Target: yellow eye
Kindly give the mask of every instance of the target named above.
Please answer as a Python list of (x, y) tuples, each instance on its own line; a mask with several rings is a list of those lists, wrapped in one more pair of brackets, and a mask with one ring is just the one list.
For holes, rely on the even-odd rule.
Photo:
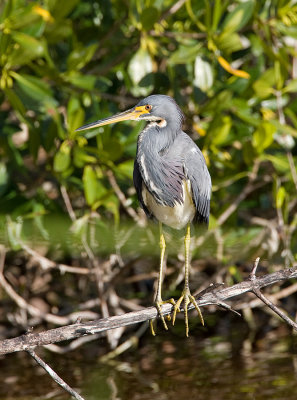
[(145, 108), (148, 112), (149, 111), (152, 109), (152, 106), (150, 105), (146, 105)]

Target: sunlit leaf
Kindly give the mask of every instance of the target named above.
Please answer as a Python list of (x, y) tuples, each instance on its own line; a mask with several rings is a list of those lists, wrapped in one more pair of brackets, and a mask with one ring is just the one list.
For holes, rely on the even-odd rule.
[(71, 148), (65, 141), (55, 155), (54, 160), (54, 170), (57, 172), (63, 172), (68, 169), (71, 163)]
[(259, 98), (265, 98), (269, 96), (273, 93), (274, 93), (274, 88), (272, 87), (276, 84), (275, 78), (275, 74), (273, 69), (267, 69), (262, 75), (259, 79), (254, 82), (253, 87), (254, 90), (256, 94)]
[(43, 8), (38, 5), (33, 6), (33, 8), (34, 12), (42, 17), (44, 21), (49, 22), (53, 22), (53, 20), (54, 20), (49, 11), (44, 8)]
[(190, 41), (186, 44), (182, 44), (171, 54), (168, 60), (170, 64), (185, 64), (187, 63), (195, 60), (202, 46), (202, 44), (198, 42), (193, 40), (194, 41)]
[(258, 153), (262, 153), (273, 141), (273, 136), (276, 130), (275, 126), (269, 122), (267, 121), (263, 121), (255, 131), (253, 135), (252, 143), (254, 147)]
[(228, 116), (223, 116), (225, 117), (219, 118), (210, 126), (210, 132), (212, 139), (212, 144), (215, 144), (216, 146), (225, 144), (228, 138), (228, 137), (232, 124), (231, 118)]
[(243, 46), (239, 35), (234, 32), (224, 31), (217, 37), (216, 42), (216, 44), (219, 50), (223, 53), (231, 54), (232, 53), (241, 50)]
[(297, 79), (294, 79), (290, 81), (284, 88), (282, 92), (285, 93), (296, 93), (297, 91)]
[(130, 180), (133, 175), (134, 161), (132, 160), (128, 160), (117, 165), (116, 170), (117, 173), (119, 173)]
[(153, 65), (152, 60), (148, 52), (141, 47), (135, 54), (132, 58), (129, 64), (128, 68), (128, 72), (131, 79), (134, 85), (134, 86), (131, 90), (134, 96), (144, 96), (148, 95), (151, 91), (153, 87), (152, 82), (153, 84), (152, 77), (149, 78), (146, 84), (140, 87), (139, 84), (142, 79), (153, 71)]
[(84, 167), (83, 179), (84, 191), (87, 203), (90, 206), (94, 206), (99, 199), (106, 194), (106, 190), (103, 185), (99, 182), (96, 171), (93, 167), (92, 167), (88, 165)]
[(5, 192), (7, 187), (9, 176), (8, 171), (6, 165), (2, 162), (0, 162), (0, 196)]
[(281, 208), (283, 204), (286, 197), (286, 191), (284, 187), (282, 186), (277, 190), (276, 199), (276, 206), (279, 210)]
[(252, 15), (255, 2), (252, 0), (247, 0), (249, 1), (240, 2), (240, 4), (236, 6), (235, 7), (230, 13), (228, 13), (224, 21), (223, 25), (223, 29), (226, 31), (232, 32), (237, 31), (244, 27), (247, 23), (251, 17)]
[(204, 92), (205, 92), (210, 88), (212, 87), (213, 83), (213, 76), (212, 69), (209, 63), (205, 61), (200, 57), (198, 56), (195, 61), (194, 83), (194, 84)]

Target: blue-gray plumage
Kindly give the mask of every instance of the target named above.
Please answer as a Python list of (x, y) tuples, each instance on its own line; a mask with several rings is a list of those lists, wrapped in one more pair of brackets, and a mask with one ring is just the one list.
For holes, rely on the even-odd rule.
[[(159, 277), (155, 300), (155, 304), (164, 326), (168, 330), (162, 311), (162, 304), (170, 302), (173, 306), (173, 324), (183, 301), (187, 337), (189, 332), (188, 321), (188, 305), (192, 302), (204, 324), (202, 315), (195, 299), (191, 294), (189, 287), (190, 249), (190, 225), (191, 221), (207, 224), (209, 220), (211, 188), (211, 179), (202, 152), (187, 134), (182, 131), (183, 114), (176, 102), (171, 97), (163, 95), (151, 95), (141, 101), (133, 108), (111, 117), (106, 118), (84, 126), (77, 130), (83, 130), (125, 120), (145, 120), (149, 122), (138, 137), (137, 152), (134, 167), (133, 179), (139, 201), (146, 214), (150, 218), (154, 218), (160, 222), (160, 244), (161, 252)], [(165, 240), (162, 230), (162, 223), (176, 229), (181, 229), (187, 226), (185, 238), (185, 280), (184, 289), (181, 296), (176, 302), (172, 299), (163, 301), (161, 296), (162, 276), (165, 250), (166, 246)], [(153, 323), (151, 320), (151, 330), (154, 335)]]
[(183, 114), (177, 104), (171, 97), (162, 95), (152, 95), (141, 101), (137, 106), (142, 106), (146, 104), (153, 105), (149, 115), (144, 114), (141, 119), (151, 121), (139, 135), (133, 177), (139, 200), (148, 217), (155, 217), (154, 210), (149, 208), (145, 198), (143, 198), (144, 187), (153, 196), (157, 203), (164, 206), (173, 207), (183, 204), (184, 200), (184, 181), (188, 182), (188, 188), (195, 208), (195, 212), (191, 220), (183, 221), (167, 225), (180, 229), (193, 220), (197, 222), (202, 222), (208, 224), (210, 206), (211, 180), (202, 152), (187, 134), (182, 131)]

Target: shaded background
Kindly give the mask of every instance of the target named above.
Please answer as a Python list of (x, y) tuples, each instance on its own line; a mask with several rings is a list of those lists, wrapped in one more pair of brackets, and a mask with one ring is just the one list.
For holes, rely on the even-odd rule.
[[(7, 0), (0, 3), (0, 238), (6, 252), (4, 274), (5, 284), (0, 290), (0, 334), (2, 338), (20, 334), (30, 327), (45, 329), (73, 322), (79, 315), (85, 320), (121, 313), (151, 304), (154, 278), (158, 267), (158, 227), (146, 221), (136, 199), (132, 176), (137, 137), (144, 125), (132, 122), (99, 128), (84, 135), (74, 132), (79, 126), (128, 108), (150, 93), (173, 95), (187, 117), (184, 128), (203, 151), (213, 180), (210, 226), (208, 232), (197, 232), (194, 239), (191, 283), (194, 290), (205, 287), (212, 282), (234, 283), (246, 277), (256, 256), (261, 256), (260, 272), (274, 271), (294, 264), (296, 257), (297, 192), (296, 153), (297, 117), (297, 2), (284, 0), (242, 1), (160, 1), (156, 0), (108, 1), (50, 0), (44, 1)], [(245, 332), (236, 352), (262, 348), (263, 338), (269, 343), (277, 338), (287, 337), (283, 351), (295, 352), (287, 328), (263, 309), (255, 311), (248, 296), (236, 304), (244, 316), (238, 329)], [(178, 296), (182, 286), (183, 255), (181, 234), (168, 229), (167, 236), (169, 257), (163, 297)], [(200, 340), (214, 336), (234, 346), (234, 336), (228, 334), (236, 317), (210, 309), (206, 311), (206, 328), (201, 328), (193, 315), (191, 319), (191, 333)], [(92, 353), (98, 357), (128, 338), (134, 332), (119, 330), (108, 335)], [(296, 311), (295, 283), (283, 285), (279, 302), (294, 318)], [(184, 336), (184, 328), (182, 319), (170, 334)], [(142, 344), (146, 357), (152, 344), (148, 332)]]

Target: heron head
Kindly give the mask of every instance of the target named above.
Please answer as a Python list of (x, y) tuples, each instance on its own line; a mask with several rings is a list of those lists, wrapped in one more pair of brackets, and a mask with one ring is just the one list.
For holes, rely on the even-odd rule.
[(77, 131), (81, 131), (114, 123), (127, 120), (139, 120), (154, 121), (158, 123), (160, 127), (164, 127), (169, 124), (175, 124), (177, 128), (181, 128), (183, 118), (183, 114), (173, 98), (165, 95), (151, 95), (140, 101), (135, 107), (110, 117), (105, 118), (83, 126), (77, 129)]
[(155, 121), (159, 122), (160, 127), (168, 125), (175, 125), (179, 128), (181, 128), (184, 116), (181, 110), (173, 98), (169, 96), (163, 95), (151, 95), (140, 101), (135, 107), (145, 107), (148, 112), (140, 116), (139, 119), (143, 119), (149, 121)]

